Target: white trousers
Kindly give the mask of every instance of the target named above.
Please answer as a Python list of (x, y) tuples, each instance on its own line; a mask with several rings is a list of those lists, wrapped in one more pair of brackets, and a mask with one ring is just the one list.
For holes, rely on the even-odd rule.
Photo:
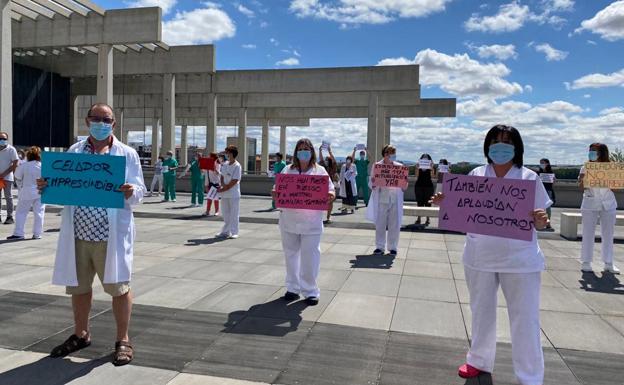
[(160, 175), (154, 175), (151, 183), (150, 192), (153, 193), (154, 193), (154, 189), (157, 183), (158, 183), (158, 192), (161, 193), (162, 193), (163, 185), (163, 176), (162, 174)]
[(286, 284), (287, 291), (298, 294), (302, 294), (305, 297), (320, 297), (320, 292), (317, 283), (317, 278), (319, 273), (321, 252), (320, 250), (321, 234), (314, 234), (306, 235), (298, 234), (282, 231), (281, 234), (283, 250), (285, 255), (286, 273)]
[(500, 284), (507, 303), (509, 320), (511, 328), (512, 358), (515, 375), (522, 385), (542, 385), (544, 374), (544, 361), (540, 338), (541, 334), (539, 312), (541, 276), (541, 272), (529, 273), (499, 273), (479, 271), (465, 266), (465, 276), (470, 295), (470, 303), (472, 315), (472, 341), (470, 349), (467, 355), (467, 363), (475, 368), (488, 372), (492, 372), (494, 367), (496, 348), (496, 324), (497, 292)]
[(27, 216), (31, 208), (32, 208), (34, 216), (33, 235), (37, 236), (41, 236), (43, 229), (43, 225), (45, 210), (45, 204), (41, 204), (41, 198), (35, 199), (19, 199), (16, 210), (14, 235), (23, 237), (25, 233), (24, 229)]
[(395, 202), (390, 204), (384, 203), (379, 203), (378, 205), (376, 219), (376, 248), (382, 250), (397, 250), (398, 248), (400, 229), (397, 218), (397, 203)]
[(240, 198), (221, 198), (220, 203), (220, 209), (224, 224), (220, 234), (239, 235), (239, 216)]
[(581, 258), (582, 262), (591, 262), (593, 258), (593, 252), (595, 241), (595, 229), (598, 219), (600, 217), (601, 233), (602, 259), (605, 264), (613, 264), (613, 259), (614, 229), (616, 221), (616, 210), (582, 210), (582, 245)]

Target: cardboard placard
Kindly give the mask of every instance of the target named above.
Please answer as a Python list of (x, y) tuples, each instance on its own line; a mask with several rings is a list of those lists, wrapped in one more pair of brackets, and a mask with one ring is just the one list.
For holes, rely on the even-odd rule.
[(585, 165), (584, 188), (607, 188), (617, 190), (624, 189), (624, 163), (612, 162), (586, 162)]
[(275, 190), (277, 192), (276, 203), (276, 208), (285, 208), (327, 211), (329, 200), (329, 177), (325, 175), (287, 174), (281, 173), (276, 175)]
[(356, 147), (356, 151), (365, 151), (366, 147), (366, 145), (364, 144), (357, 144)]
[(408, 166), (388, 164), (375, 164), (373, 168), (373, 187), (391, 187), (406, 188), (408, 184), (408, 178), (409, 170)]
[(553, 173), (541, 173), (539, 174), (540, 180), (544, 183), (554, 183), (555, 178), (555, 174)]
[(42, 157), (42, 178), (46, 179), (48, 183), (47, 187), (43, 190), (41, 198), (42, 203), (51, 204), (108, 208), (124, 208), (124, 193), (118, 191), (119, 187), (125, 183), (126, 158), (122, 156), (52, 152), (43, 152)]
[(442, 229), (528, 241), (532, 240), (534, 233), (534, 223), (531, 214), (534, 208), (535, 200), (536, 181), (460, 175), (444, 173), (443, 188), (444, 198), (440, 207), (439, 220), (439, 227)]

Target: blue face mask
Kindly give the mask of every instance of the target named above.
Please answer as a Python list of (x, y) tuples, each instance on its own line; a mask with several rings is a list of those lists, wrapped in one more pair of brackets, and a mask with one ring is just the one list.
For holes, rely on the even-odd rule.
[(8, 145), (8, 141), (5, 139), (0, 139), (0, 146), (6, 146)]
[(112, 131), (112, 124), (108, 124), (101, 122), (91, 122), (89, 127), (90, 131), (90, 135), (95, 139), (99, 141), (107, 139), (111, 135)]
[[(590, 150), (588, 153), (588, 159), (591, 161), (597, 161), (598, 159), (598, 152), (594, 150)], [(1, 145), (1, 141), (0, 143)]]
[(389, 159), (394, 162), (394, 160), (395, 162), (397, 158), (396, 154), (391, 154), (393, 155), (389, 155)]
[(310, 150), (298, 150), (297, 153), (297, 157), (299, 161), (308, 162), (310, 161), (312, 155)]
[(515, 148), (513, 145), (505, 143), (496, 143), (490, 146), (488, 155), (495, 165), (501, 165), (505, 164), (509, 162), (514, 158), (515, 154)]

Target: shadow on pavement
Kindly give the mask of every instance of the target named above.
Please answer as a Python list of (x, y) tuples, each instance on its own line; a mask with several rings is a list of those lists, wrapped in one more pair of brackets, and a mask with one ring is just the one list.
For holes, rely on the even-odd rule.
[(598, 277), (594, 272), (583, 272), (579, 282), (581, 285), (581, 289), (590, 292), (597, 292), (611, 294), (624, 294), (624, 286), (614, 274), (606, 272), (602, 272), (602, 276)]
[(487, 373), (482, 373), (484, 374), (481, 374), (477, 377), (469, 379), (467, 379), (464, 385), (493, 385), (493, 382), (491, 374)]
[(223, 237), (218, 238), (216, 237), (212, 237), (214, 238), (198, 239), (189, 239), (186, 244), (183, 245), (188, 246), (194, 246), (205, 245), (209, 245), (226, 241), (228, 239)]
[(34, 362), (0, 373), (0, 384), (5, 385), (47, 384), (51, 383), (58, 384), (65, 384), (87, 375), (94, 369), (102, 365), (110, 362), (110, 357), (106, 357), (84, 362), (74, 362), (67, 358), (53, 358), (46, 356)]
[(357, 255), (355, 260), (350, 260), (351, 268), (378, 269), (388, 269), (392, 268), (393, 263), (396, 257), (388, 254), (384, 255)]
[(292, 302), (288, 302), (283, 298), (279, 298), (269, 302), (252, 306), (248, 310), (234, 311), (229, 314), (227, 322), (224, 324), (225, 328), (222, 332), (226, 333), (235, 334), (260, 335), (282, 337), (292, 332), (297, 331), (302, 319), (301, 314), (308, 306), (303, 300)]

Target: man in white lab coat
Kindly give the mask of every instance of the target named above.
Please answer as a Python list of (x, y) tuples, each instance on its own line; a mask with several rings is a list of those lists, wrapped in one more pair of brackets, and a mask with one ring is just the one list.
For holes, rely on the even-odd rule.
[[(115, 126), (115, 117), (111, 107), (102, 103), (97, 103), (90, 108), (86, 120), (90, 135), (88, 139), (79, 142), (70, 147), (67, 152), (97, 154), (104, 156), (113, 155), (126, 157), (126, 183), (119, 188), (125, 195), (125, 207), (121, 209), (113, 209), (79, 206), (65, 206), (62, 213), (62, 218), (53, 276), (53, 284), (66, 286), (66, 294), (71, 294), (75, 325), (73, 334), (62, 344), (54, 348), (50, 355), (54, 357), (61, 357), (90, 345), (89, 316), (92, 300), (92, 285), (94, 277), (97, 273), (106, 293), (112, 295), (112, 306), (117, 328), (117, 334), (113, 363), (118, 366), (128, 364), (133, 359), (133, 349), (129, 342), (128, 332), (132, 303), (130, 288), (135, 230), (131, 206), (140, 203), (146, 191), (139, 157), (135, 150), (117, 140), (112, 133)], [(39, 189), (44, 189), (47, 183), (39, 179)]]

